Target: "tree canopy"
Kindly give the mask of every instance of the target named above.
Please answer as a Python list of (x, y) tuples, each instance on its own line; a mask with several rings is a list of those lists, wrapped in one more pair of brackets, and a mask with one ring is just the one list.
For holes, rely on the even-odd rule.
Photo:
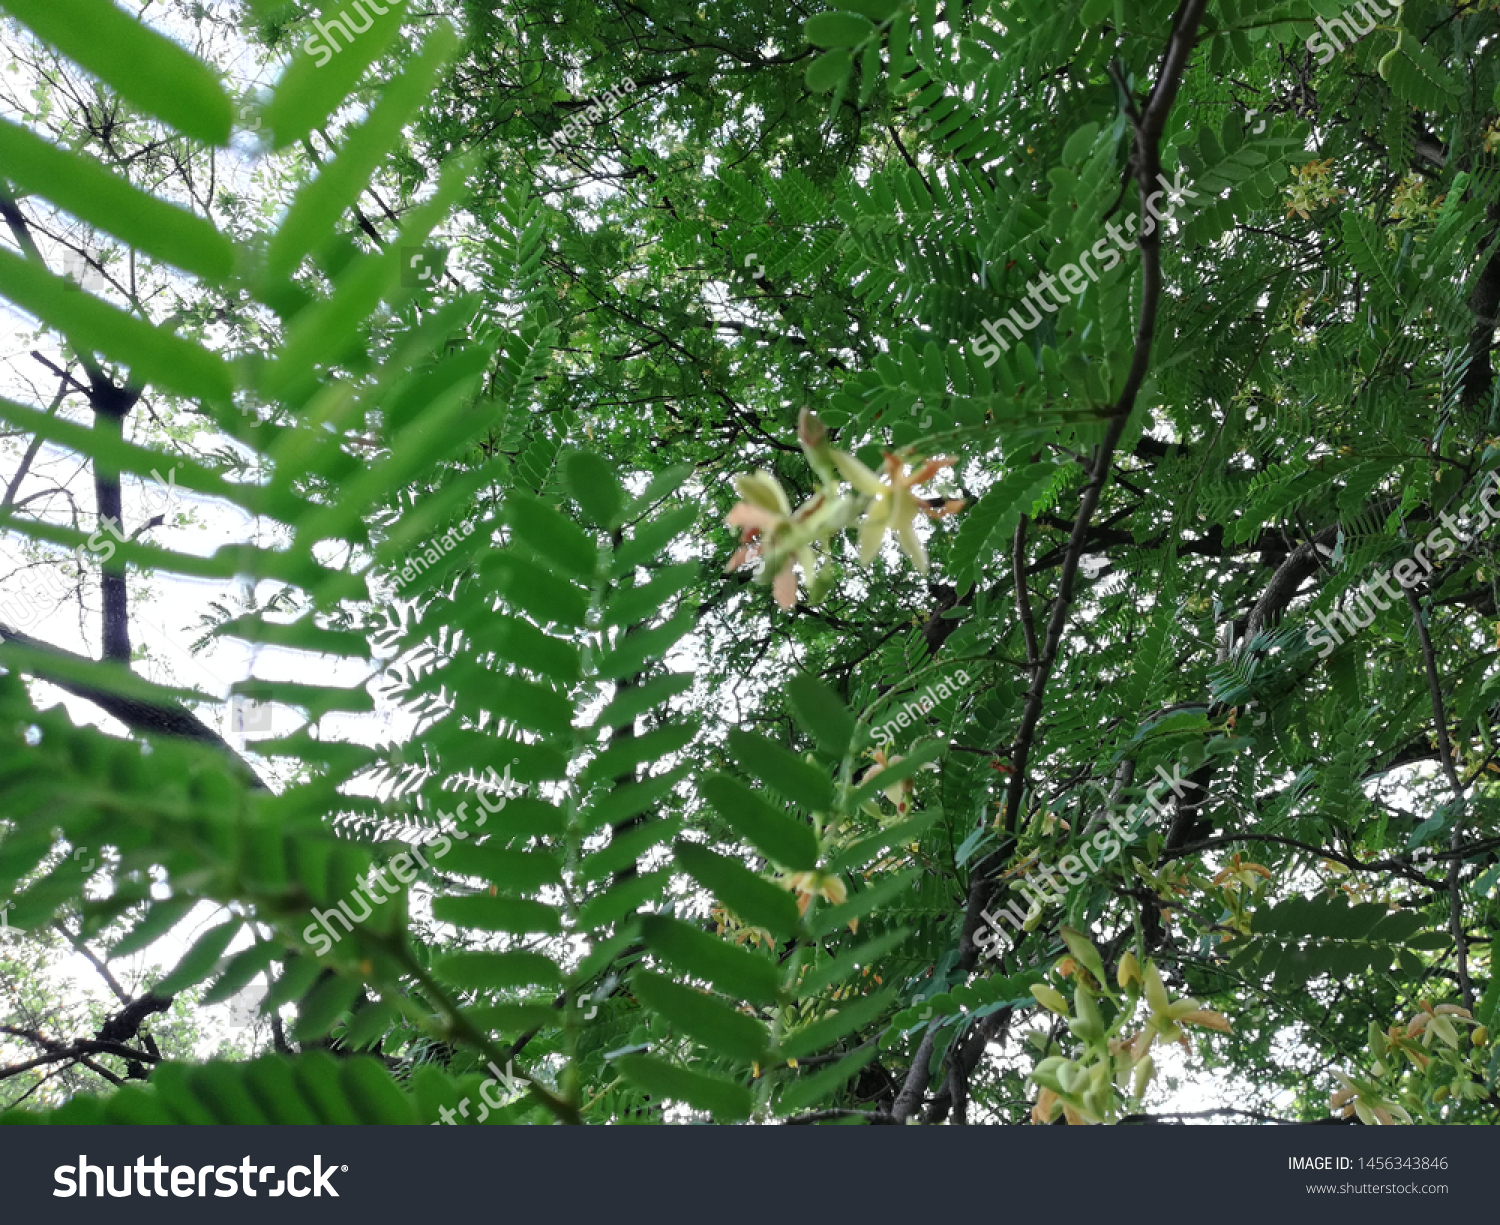
[[(1493, 361), (1500, 296), (1500, 3), (1368, 0), (842, 0), (838, 10), (640, 0), (235, 1), (0, 0), (8, 72), (0, 86), (0, 289), (11, 330), (0, 397), (0, 966), (0, 1122), (1141, 1123), (1204, 1104), (1224, 1120), (1496, 1123), (1500, 1105), (1492, 937), (1500, 878), (1499, 391)], [(266, 1050), (205, 1052), (189, 1007), (250, 998), (272, 1031)], [(93, 964), (115, 999), (86, 1003), (46, 972), (70, 948)], [(228, 696), (187, 675), (209, 649), (250, 661)], [(119, 978), (109, 967), (164, 947), (171, 962)], [(212, 594), (199, 624), (180, 612), (187, 591)]]

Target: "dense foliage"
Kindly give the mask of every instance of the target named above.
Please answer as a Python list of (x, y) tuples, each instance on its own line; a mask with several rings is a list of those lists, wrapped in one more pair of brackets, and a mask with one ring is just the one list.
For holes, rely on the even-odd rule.
[[(4, 1122), (1150, 1121), (1183, 1104), (1266, 1118), (1394, 1122), (1495, 1122), (1500, 1109), (1492, 939), (1500, 877), (1500, 579), (1488, 506), (1500, 472), (1500, 391), (1492, 362), (1500, 293), (1500, 4), (1307, 0), (849, 0), (842, 11), (580, 0), (188, 3), (0, 0), (9, 70), (0, 107), (0, 295), (13, 306), (0, 446), (9, 576), (0, 580), (0, 901), (5, 916), (0, 1086)], [(189, 651), (233, 641), (264, 664), (233, 688), (237, 718), (276, 712), (278, 735), (230, 743), (219, 704), (141, 649), (148, 618)], [(257, 981), (272, 1047), (251, 1059), (199, 1050), (184, 1005), (239, 999)], [(94, 961), (119, 1006), (74, 1006), (47, 970), (65, 946)], [(199, 551), (156, 541), (167, 522), (253, 525), (243, 540)], [(211, 625), (173, 622), (174, 583), (221, 589)], [(160, 946), (180, 950), (162, 974), (108, 969)], [(191, 507), (149, 515), (168, 467)], [(56, 632), (72, 606), (89, 652)]]

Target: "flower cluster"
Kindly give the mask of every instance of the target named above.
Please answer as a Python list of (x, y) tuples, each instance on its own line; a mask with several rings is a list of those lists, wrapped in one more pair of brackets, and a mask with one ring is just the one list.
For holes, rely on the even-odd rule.
[[(848, 888), (844, 880), (834, 873), (819, 870), (783, 873), (777, 883), (796, 894), (799, 913), (805, 915), (813, 899), (820, 898), (834, 907), (848, 901)], [(868, 831), (843, 823), (824, 837), (823, 814), (814, 814), (814, 820), (825, 849), (835, 852), (863, 839)], [(911, 812), (914, 783), (910, 775), (892, 781), (879, 792), (894, 806), (896, 819), (906, 818)], [(903, 759), (899, 754), (888, 758), (884, 748), (871, 752), (874, 764), (865, 771), (859, 781), (861, 787), (883, 772), (894, 769)], [(885, 822), (886, 814), (872, 798), (861, 805), (863, 812), (881, 822)], [(880, 868), (896, 866), (895, 859), (887, 858), (864, 872), (865, 879)], [(857, 931), (859, 922), (857, 918), (848, 921), (850, 931)], [(919, 768), (937, 770), (935, 763), (926, 763)], [(774, 945), (769, 933), (765, 933), (767, 945)], [(737, 943), (746, 937), (742, 934), (735, 937)], [(758, 934), (764, 929), (747, 929)], [(907, 849), (915, 851), (915, 843)]]
[[(770, 581), (777, 604), (788, 610), (797, 602), (796, 566), (801, 568), (808, 584), (810, 602), (818, 602), (836, 578), (832, 567), (819, 562), (818, 545), (859, 520), (859, 557), (864, 565), (874, 561), (886, 532), (890, 530), (918, 572), (926, 574), (929, 559), (914, 526), (918, 515), (934, 520), (962, 509), (962, 499), (949, 499), (935, 507), (913, 491), (956, 462), (953, 458), (929, 459), (908, 470), (900, 456), (886, 451), (881, 478), (850, 454), (830, 447), (823, 423), (806, 408), (799, 418), (798, 441), (821, 482), (820, 488), (796, 511), (776, 478), (764, 469), (734, 479), (740, 499), (727, 516), (727, 525), (741, 529), (741, 543), (724, 568), (727, 572), (753, 560), (761, 581)], [(840, 478), (853, 489), (845, 492)]]
[(1246, 860), (1236, 851), (1228, 864), (1213, 876), (1212, 884), (1221, 888), (1231, 913), (1220, 923), (1222, 944), (1234, 939), (1236, 934), (1247, 936), (1252, 932), (1247, 900), (1258, 893), (1264, 881), (1272, 879), (1272, 872), (1264, 865)]
[[(911, 799), (914, 789), (914, 781), (909, 775), (882, 788), (882, 793), (894, 806), (898, 816), (903, 817), (909, 815), (911, 808)], [(885, 771), (893, 768), (905, 758), (899, 754), (889, 756), (883, 745), (871, 751), (869, 755), (875, 763), (865, 771), (860, 780), (861, 785)], [(927, 763), (925, 768), (937, 770), (935, 763)], [(876, 808), (871, 814), (878, 817), (882, 815)]]
[[(1396, 185), (1392, 192), (1388, 216), (1398, 222), (1435, 221), (1446, 197), (1440, 194), (1435, 195), (1426, 179), (1419, 175), (1409, 174)], [(1394, 246), (1395, 233), (1388, 236), (1389, 245)]]
[(1371, 1060), (1369, 1076), (1334, 1072), (1339, 1085), (1330, 1098), (1330, 1109), (1347, 1117), (1354, 1116), (1367, 1125), (1391, 1125), (1397, 1121), (1412, 1124), (1414, 1110), (1425, 1115), (1424, 1121), (1440, 1121), (1434, 1108), (1451, 1098), (1461, 1101), (1481, 1099), (1487, 1095), (1486, 1049), (1490, 1037), (1467, 1008), (1454, 1004), (1438, 1004), (1422, 999), (1415, 1013), (1404, 1023), (1398, 1021), (1385, 1030), (1375, 1020), (1369, 1023), (1368, 1037)]
[(1344, 190), (1333, 184), (1332, 175), (1333, 159), (1326, 159), (1321, 162), (1314, 160), (1296, 169), (1294, 181), (1287, 187), (1287, 216), (1295, 214), (1308, 221), (1312, 212), (1335, 202)]
[[(1060, 962), (1055, 972), (1076, 982), (1072, 1002), (1055, 986), (1043, 982), (1029, 988), (1040, 1005), (1063, 1018), (1083, 1048), (1071, 1055), (1064, 1054), (1047, 1033), (1033, 1034), (1032, 1041), (1043, 1056), (1028, 1078), (1039, 1088), (1031, 1119), (1037, 1124), (1051, 1124), (1060, 1114), (1071, 1124), (1112, 1122), (1121, 1115), (1121, 1094), (1138, 1104), (1155, 1075), (1154, 1044), (1176, 1042), (1191, 1051), (1186, 1026), (1230, 1032), (1229, 1018), (1190, 998), (1171, 999), (1156, 965), (1148, 959), (1143, 968), (1133, 951), (1123, 954), (1114, 977), (1123, 999), (1110, 990), (1103, 960), (1094, 945), (1079, 932), (1065, 925), (1060, 931), (1071, 955)], [(1147, 1006), (1144, 1021), (1135, 1019), (1141, 1001)]]

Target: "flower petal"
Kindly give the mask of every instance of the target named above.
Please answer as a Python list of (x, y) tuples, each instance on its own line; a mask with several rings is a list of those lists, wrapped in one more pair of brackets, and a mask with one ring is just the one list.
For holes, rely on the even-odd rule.
[(831, 453), (835, 466), (843, 477), (859, 491), (868, 495), (879, 497), (889, 492), (888, 487), (858, 459), (846, 452), (834, 448)]
[(953, 467), (957, 461), (952, 457), (943, 457), (925, 461), (904, 483), (909, 487), (920, 485), (931, 479), (944, 469)]
[(773, 580), (773, 594), (778, 604), (784, 609), (790, 610), (797, 604), (797, 578), (792, 562), (789, 558)]
[(747, 501), (741, 501), (734, 506), (726, 517), (726, 525), (745, 528), (755, 531), (770, 531), (784, 521), (784, 517), (763, 507)]
[(753, 473), (735, 478), (734, 485), (741, 498), (765, 510), (787, 517), (791, 514), (790, 502), (774, 475), (763, 468)]
[(926, 574), (929, 566), (926, 550), (915, 529), (914, 521), (907, 519), (897, 527), (897, 536), (902, 549), (912, 562), (914, 567), (919, 574)]
[(1148, 960), (1144, 974), (1144, 992), (1147, 1003), (1153, 1014), (1162, 1015), (1167, 1013), (1169, 1006), (1169, 999), (1159, 971), (1154, 962)]

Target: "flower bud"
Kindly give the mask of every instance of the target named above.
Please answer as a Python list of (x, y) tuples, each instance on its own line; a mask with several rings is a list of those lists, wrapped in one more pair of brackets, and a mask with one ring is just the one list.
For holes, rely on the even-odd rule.
[(1146, 1000), (1153, 1014), (1164, 1015), (1168, 1010), (1170, 1003), (1161, 975), (1154, 962), (1148, 960), (1144, 975), (1144, 987)]
[(811, 409), (804, 407), (799, 414), (798, 425), (798, 439), (804, 454), (822, 484), (830, 489), (839, 483), (832, 450), (829, 444), (826, 427)]
[(1082, 933), (1067, 925), (1062, 925), (1059, 930), (1059, 934), (1077, 962), (1086, 968), (1107, 991), (1107, 981), (1101, 956), (1093, 944)]
[(805, 447), (816, 448), (824, 444), (827, 438), (826, 428), (814, 411), (804, 406), (799, 413), (798, 426), (798, 439)]
[(807, 601), (809, 605), (820, 604), (834, 588), (840, 576), (841, 569), (836, 563), (828, 562), (816, 569), (809, 583)]
[(1060, 1016), (1068, 1017), (1068, 1001), (1062, 994), (1052, 987), (1042, 983), (1030, 986), (1030, 992), (1039, 1004)]
[(1081, 983), (1075, 992), (1074, 1000), (1075, 1018), (1069, 1025), (1071, 1032), (1086, 1044), (1092, 1044), (1102, 1039), (1106, 1031), (1106, 1026), (1091, 994)]
[(764, 470), (758, 470), (754, 473), (735, 477), (734, 485), (743, 500), (760, 509), (789, 516), (791, 506), (774, 475)]
[(1032, 1081), (1056, 1093), (1065, 1093), (1060, 1075), (1063, 1068), (1073, 1066), (1070, 1061), (1061, 1056), (1051, 1056), (1040, 1061), (1029, 1076)]
[(1107, 1086), (1104, 1090), (1091, 1089), (1084, 1093), (1082, 1101), (1082, 1110), (1080, 1111), (1088, 1121), (1096, 1123), (1102, 1122), (1108, 1115), (1112, 1096)]
[(1434, 1033), (1451, 1049), (1458, 1049), (1458, 1034), (1452, 1023), (1447, 1016), (1433, 1015), (1428, 1028)]
[(1117, 982), (1121, 990), (1129, 990), (1132, 984), (1137, 984), (1143, 981), (1138, 960), (1133, 951), (1127, 951), (1121, 958), (1117, 971)]
[(1135, 1098), (1141, 1098), (1155, 1073), (1154, 1058), (1148, 1054), (1136, 1064), (1133, 1089)]

